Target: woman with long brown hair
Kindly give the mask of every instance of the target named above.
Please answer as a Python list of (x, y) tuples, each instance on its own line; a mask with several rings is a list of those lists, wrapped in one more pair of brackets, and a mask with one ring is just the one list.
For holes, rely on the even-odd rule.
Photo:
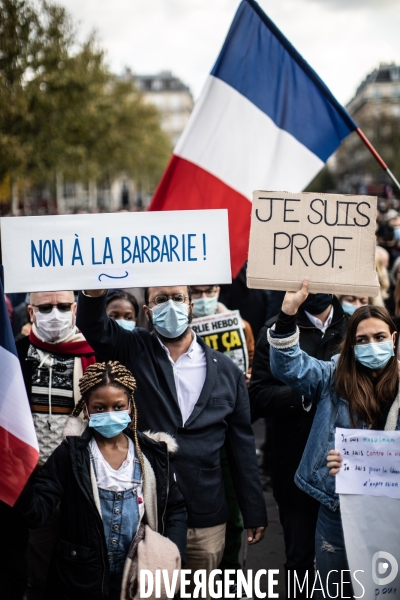
[[(274, 330), (268, 330), (268, 337), (271, 348), (271, 367), (274, 375), (301, 394), (308, 401), (317, 403), (317, 409), (310, 435), (300, 464), (295, 477), (296, 485), (321, 502), (316, 533), (316, 565), (324, 591), (318, 592), (318, 598), (335, 597), (340, 583), (341, 572), (348, 570), (338, 496), (335, 492), (334, 478), (330, 477), (326, 459), (328, 453), (334, 446), (336, 427), (385, 430), (400, 429), (400, 419), (399, 368), (397, 360), (397, 331), (386, 308), (367, 305), (358, 308), (349, 320), (348, 327), (338, 355), (328, 362), (309, 357), (298, 345), (299, 332), (295, 322), (298, 309), (308, 296), (308, 284), (306, 280), (299, 292), (288, 292), (284, 299), (281, 312)], [(344, 597), (352, 597), (351, 583), (342, 588)]]

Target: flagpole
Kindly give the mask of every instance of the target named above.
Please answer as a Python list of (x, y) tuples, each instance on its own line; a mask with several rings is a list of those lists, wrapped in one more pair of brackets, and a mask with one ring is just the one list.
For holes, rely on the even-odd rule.
[(399, 182), (379, 154), (359, 127), (355, 130), (363, 142), (374, 157), (383, 169), (388, 175), (400, 191), (400, 184)]

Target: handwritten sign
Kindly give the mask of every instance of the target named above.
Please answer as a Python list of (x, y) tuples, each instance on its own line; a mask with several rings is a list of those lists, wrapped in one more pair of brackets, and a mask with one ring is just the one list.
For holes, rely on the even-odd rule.
[(193, 319), (191, 326), (194, 332), (198, 335), (213, 349), (223, 353), (230, 357), (241, 370), (246, 373), (249, 367), (248, 353), (242, 321), (239, 311), (228, 311), (226, 312), (200, 318)]
[(340, 495), (340, 508), (348, 563), (353, 582), (354, 597), (366, 600), (398, 600), (400, 593), (400, 544), (399, 540), (400, 520), (400, 503), (399, 499), (354, 495)]
[(400, 499), (400, 431), (380, 431), (336, 428), (335, 447), (340, 453), (343, 459), (343, 464), (339, 473), (336, 477), (336, 492), (342, 494), (354, 494), (376, 496), (382, 496)]
[(273, 192), (255, 191), (253, 197), (247, 280), (248, 287), (274, 290), (293, 291), (300, 289), (302, 280), (310, 278), (310, 292), (377, 296), (379, 291), (379, 285), (375, 270), (375, 230), (377, 198), (368, 196), (356, 196), (329, 194)]
[(175, 211), (61, 216), (2, 218), (1, 223), (1, 236), (6, 292), (41, 291), (114, 288), (193, 284), (231, 283), (231, 275), (227, 210), (198, 210), (194, 211)]

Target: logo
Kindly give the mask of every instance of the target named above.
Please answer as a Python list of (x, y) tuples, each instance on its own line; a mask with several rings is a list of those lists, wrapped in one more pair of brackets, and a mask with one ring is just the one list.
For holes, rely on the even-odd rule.
[(372, 562), (372, 576), (374, 583), (381, 586), (389, 584), (394, 581), (398, 573), (399, 567), (397, 561), (393, 555), (384, 551), (378, 551), (373, 555)]

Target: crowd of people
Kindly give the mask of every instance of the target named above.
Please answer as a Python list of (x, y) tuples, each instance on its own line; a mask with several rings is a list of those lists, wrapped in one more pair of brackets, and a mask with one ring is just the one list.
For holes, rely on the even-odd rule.
[[(6, 299), (40, 450), (39, 464), (13, 509), (0, 502), (2, 547), (0, 582), (2, 597), (12, 600), (99, 600), (138, 597), (138, 571), (144, 568), (191, 569), (190, 592), (196, 587), (195, 571), (241, 570), (240, 555), (244, 529), (247, 544), (257, 544), (264, 538), (267, 517), (252, 424), (262, 417), (268, 425), (268, 465), (284, 535), (286, 583), (296, 573), (297, 580), (313, 579), (316, 568), (325, 582), (328, 571), (348, 569), (335, 477), (341, 466), (341, 457), (334, 449), (334, 427), (400, 430), (399, 376), (397, 358), (400, 305), (400, 215), (390, 210), (378, 221), (376, 259), (381, 292), (377, 298), (350, 295), (308, 294), (308, 282), (297, 292), (285, 293), (247, 290), (243, 271), (231, 287), (207, 285), (149, 287), (144, 289), (63, 291), (10, 294)], [(243, 372), (228, 355), (207, 345), (191, 328), (196, 319), (219, 314), (239, 309), (249, 363)], [(236, 593), (235, 577), (223, 594)], [(353, 597), (349, 582), (345, 597)], [(310, 597), (299, 589), (297, 598)]]

